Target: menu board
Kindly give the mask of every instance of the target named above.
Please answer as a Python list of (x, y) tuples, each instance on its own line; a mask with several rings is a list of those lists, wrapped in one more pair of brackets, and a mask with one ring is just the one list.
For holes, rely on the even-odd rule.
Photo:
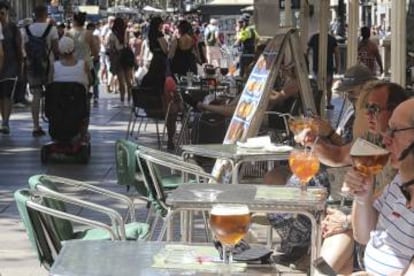
[[(272, 88), (281, 63), (281, 58), (279, 53), (283, 53), (287, 43), (287, 39), (286, 32), (275, 36), (268, 44), (265, 50), (256, 63), (246, 83), (234, 113), (225, 137), (223, 143), (226, 144), (233, 144), (239, 141), (244, 141), (248, 138), (257, 135), (264, 113), (266, 109), (270, 92)], [(220, 182), (226, 183), (230, 182), (231, 172), (231, 167), (227, 160), (217, 160), (212, 172), (212, 175), (217, 178)]]

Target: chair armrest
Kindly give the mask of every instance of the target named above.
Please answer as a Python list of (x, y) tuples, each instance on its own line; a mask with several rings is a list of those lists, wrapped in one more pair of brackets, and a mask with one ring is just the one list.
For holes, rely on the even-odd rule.
[[(37, 185), (37, 192), (39, 196), (61, 201), (92, 210), (106, 215), (110, 218), (112, 225), (113, 229), (115, 229), (116, 236), (121, 240), (125, 240), (126, 238), (125, 225), (122, 217), (116, 210), (97, 204), (76, 198), (54, 191), (42, 185)], [(72, 215), (71, 213), (67, 215)]]
[(203, 170), (201, 167), (196, 164), (188, 162), (185, 161), (181, 156), (165, 152), (160, 151), (155, 149), (149, 148), (150, 147), (139, 146), (139, 151), (141, 151), (141, 152), (153, 155), (157, 155), (159, 157), (163, 159), (172, 161), (173, 162), (177, 161), (180, 162), (184, 162), (186, 163), (188, 167), (193, 167), (191, 168)]
[[(142, 156), (147, 160), (157, 165), (166, 167), (171, 169), (180, 171), (184, 173), (184, 174), (188, 174), (195, 175), (198, 181), (201, 177), (217, 183), (217, 179), (210, 174), (205, 172), (202, 168), (194, 164), (190, 165), (186, 162), (181, 159), (175, 159), (173, 160), (163, 155), (159, 154), (155, 154), (151, 153), (151, 155), (141, 152), (141, 156)], [(184, 181), (184, 175), (183, 178)]]
[(62, 219), (64, 219), (68, 220), (92, 227), (102, 229), (108, 232), (111, 237), (112, 240), (118, 240), (119, 238), (117, 234), (115, 233), (111, 227), (101, 222), (85, 218), (71, 214), (70, 214), (41, 205), (32, 201), (28, 201), (27, 204), (28, 207), (43, 213)]
[(124, 195), (110, 191), (106, 189), (101, 188), (94, 185), (91, 185), (81, 181), (61, 177), (49, 175), (35, 175), (29, 179), (30, 186), (36, 186), (30, 182), (34, 182), (38, 184), (42, 184), (42, 180), (54, 182), (58, 182), (62, 184), (76, 187), (93, 192), (111, 198), (116, 199), (123, 203), (127, 205), (128, 212), (130, 216), (131, 222), (136, 222), (135, 211), (135, 205), (132, 199)]

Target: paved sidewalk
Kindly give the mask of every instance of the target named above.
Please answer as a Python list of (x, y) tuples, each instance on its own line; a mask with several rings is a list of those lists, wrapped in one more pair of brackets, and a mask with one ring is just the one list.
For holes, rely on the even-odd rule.
[[(40, 267), (36, 256), (28, 240), (25, 230), (20, 222), (20, 218), (13, 197), (13, 192), (20, 188), (27, 187), (27, 179), (33, 174), (45, 173), (87, 181), (125, 194), (125, 188), (117, 186), (116, 179), (114, 157), (114, 143), (116, 139), (125, 137), (130, 108), (112, 108), (118, 102), (117, 97), (120, 95), (104, 94), (98, 106), (91, 108), (91, 121), (90, 126), (92, 149), (91, 159), (88, 165), (76, 164), (67, 164), (51, 162), (43, 166), (40, 161), (40, 146), (49, 141), (49, 137), (33, 138), (31, 134), (32, 124), (30, 108), (18, 109), (14, 110), (10, 121), (11, 135), (0, 135), (0, 227), (1, 231), (0, 238), (0, 276), (25, 276), (34, 275), (38, 276), (47, 275), (46, 271)], [(152, 141), (156, 142), (154, 132), (152, 137), (145, 137), (140, 141), (150, 146)], [(141, 219), (145, 216), (144, 206), (141, 201), (142, 207), (138, 212)], [(154, 129), (153, 125), (149, 124), (148, 131)], [(47, 124), (43, 123), (43, 128), (47, 130)]]
[[(1, 231), (0, 238), (0, 276), (28, 276), (33, 275), (40, 276), (47, 275), (47, 271), (40, 267), (37, 258), (28, 240), (25, 230), (22, 225), (13, 198), (14, 191), (20, 188), (27, 187), (27, 181), (30, 176), (35, 174), (44, 173), (77, 179), (108, 188), (114, 191), (125, 193), (125, 189), (116, 185), (116, 178), (114, 158), (114, 143), (117, 139), (125, 137), (129, 113), (129, 108), (113, 108), (118, 103), (118, 95), (102, 93), (99, 105), (91, 108), (91, 120), (89, 129), (91, 133), (92, 153), (90, 162), (86, 165), (78, 164), (67, 164), (51, 162), (43, 166), (40, 161), (40, 146), (49, 141), (49, 137), (33, 138), (31, 134), (32, 127), (30, 109), (28, 108), (14, 110), (10, 121), (11, 135), (0, 135), (0, 227)], [(155, 128), (153, 124), (149, 124), (147, 130), (150, 134), (140, 138), (140, 143), (156, 147)], [(138, 220), (143, 220), (145, 213), (145, 208), (143, 203), (137, 200), (139, 205), (138, 214)], [(331, 116), (335, 116), (339, 110), (339, 100), (335, 99), (336, 108)], [(47, 130), (47, 123), (42, 126)], [(132, 190), (129, 195), (134, 196)]]

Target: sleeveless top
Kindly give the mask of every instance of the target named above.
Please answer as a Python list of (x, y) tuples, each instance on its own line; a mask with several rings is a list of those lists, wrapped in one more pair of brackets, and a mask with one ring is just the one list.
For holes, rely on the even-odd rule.
[(56, 82), (75, 82), (80, 83), (84, 85), (87, 90), (88, 86), (88, 79), (87, 74), (86, 74), (84, 69), (85, 63), (83, 60), (78, 60), (76, 64), (72, 66), (66, 66), (64, 65), (59, 61), (54, 62), (54, 74), (53, 81)]
[(17, 51), (16, 36), (19, 31), (17, 27), (14, 23), (8, 23), (3, 26), (3, 34), (4, 38), (2, 41), (4, 53), (4, 64), (7, 66), (3, 66), (2, 70), (0, 73), (0, 79), (17, 77), (18, 73), (19, 65), (17, 61), (18, 57)]
[(69, 31), (70, 38), (71, 37), (74, 41), (75, 51), (74, 53), (75, 57), (79, 60), (83, 60), (88, 63), (89, 68), (93, 68), (93, 66), (91, 54), (91, 50), (85, 39), (86, 30), (77, 30), (73, 28)]

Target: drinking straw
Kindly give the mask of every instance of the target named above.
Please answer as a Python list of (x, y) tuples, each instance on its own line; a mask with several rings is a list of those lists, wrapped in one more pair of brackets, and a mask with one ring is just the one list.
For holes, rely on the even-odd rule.
[[(317, 136), (312, 144), (312, 147), (311, 145), (310, 149), (309, 154), (312, 155), (314, 150), (314, 148), (317, 142), (318, 142), (319, 136)], [(306, 151), (306, 148), (310, 148), (308, 147), (305, 147), (305, 149)]]

